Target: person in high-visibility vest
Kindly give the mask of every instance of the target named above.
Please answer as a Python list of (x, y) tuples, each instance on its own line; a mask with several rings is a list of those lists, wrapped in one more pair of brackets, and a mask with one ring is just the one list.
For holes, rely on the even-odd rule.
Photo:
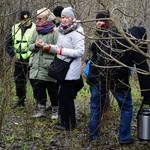
[(14, 108), (18, 107), (19, 106), (25, 106), (26, 92), (26, 86), (29, 69), (28, 64), (31, 53), (28, 48), (29, 42), (32, 36), (32, 34), (35, 29), (35, 25), (31, 20), (31, 15), (29, 11), (30, 10), (22, 10), (20, 14), (20, 22), (12, 26), (11, 31), (7, 38), (6, 45), (6, 50), (7, 52), (10, 57), (15, 59), (14, 76), (15, 83), (16, 87), (16, 95), (18, 98), (18, 100), (13, 107)]

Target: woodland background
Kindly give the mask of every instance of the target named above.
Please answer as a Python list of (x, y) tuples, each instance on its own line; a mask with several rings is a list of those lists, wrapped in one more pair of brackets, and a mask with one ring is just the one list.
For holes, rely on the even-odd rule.
[[(133, 26), (143, 26), (146, 28), (148, 35), (148, 45), (150, 41), (150, 0), (77, 0), (0, 0), (0, 150), (7, 149), (25, 150), (28, 149), (42, 150), (53, 149), (68, 150), (89, 149), (118, 150), (122, 149), (126, 150), (135, 149), (148, 150), (150, 146), (149, 142), (141, 142), (137, 140), (134, 146), (122, 147), (118, 144), (116, 130), (118, 123), (118, 109), (112, 97), (112, 106), (113, 106), (104, 119), (102, 127), (103, 134), (99, 143), (90, 143), (88, 140), (88, 128), (89, 106), (89, 90), (86, 84), (79, 94), (76, 103), (79, 126), (76, 131), (68, 134), (67, 132), (61, 132), (61, 133), (54, 129), (55, 122), (51, 121), (49, 116), (46, 120), (33, 120), (29, 117), (34, 113), (35, 102), (32, 96), (32, 91), (30, 85), (28, 85), (27, 110), (12, 110), (11, 107), (15, 100), (15, 92), (13, 76), (13, 68), (14, 60), (9, 58), (5, 50), (6, 39), (12, 25), (18, 22), (20, 10), (29, 9), (32, 13), (32, 20), (35, 21), (36, 15), (36, 10), (45, 7), (50, 8), (51, 12), (56, 6), (61, 5), (65, 7), (72, 6), (75, 10), (78, 19), (80, 20), (85, 31), (86, 41), (86, 52), (83, 61), (83, 69), (84, 67), (84, 61), (88, 56), (88, 48), (93, 39), (93, 35), (95, 30), (95, 16), (98, 11), (105, 9), (109, 10), (111, 13), (111, 18), (115, 23), (119, 29), (127, 28)], [(136, 73), (134, 73), (131, 79), (133, 98), (134, 96), (134, 111), (135, 115), (133, 121), (133, 134), (136, 138), (136, 114), (141, 102), (141, 98), (137, 81)]]

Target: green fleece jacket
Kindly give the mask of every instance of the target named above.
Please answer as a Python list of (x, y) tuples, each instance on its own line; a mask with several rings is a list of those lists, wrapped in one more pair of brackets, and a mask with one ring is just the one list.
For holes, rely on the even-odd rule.
[(41, 48), (37, 48), (35, 45), (36, 38), (37, 39), (42, 39), (45, 43), (50, 44), (51, 44), (55, 45), (57, 41), (58, 37), (58, 29), (55, 28), (54, 32), (44, 35), (36, 33), (38, 32), (36, 31), (34, 32), (30, 42), (29, 45), (29, 49), (32, 53), (29, 60), (29, 65), (30, 69), (29, 78), (32, 79), (37, 79), (47, 81), (52, 81), (56, 82), (56, 80), (55, 80), (49, 76), (48, 75), (48, 70), (49, 66), (53, 59), (54, 59), (55, 55), (50, 53), (46, 53), (41, 50)]

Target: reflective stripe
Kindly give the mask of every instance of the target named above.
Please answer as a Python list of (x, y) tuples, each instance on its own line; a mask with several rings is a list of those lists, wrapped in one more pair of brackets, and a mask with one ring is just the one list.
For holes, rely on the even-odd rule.
[(30, 57), (31, 53), (29, 50), (28, 52), (20, 54), (21, 53), (17, 53), (15, 54), (18, 59), (24, 58), (22, 59), (28, 59)]
[(21, 42), (23, 43), (23, 42), (27, 43), (27, 41), (25, 41), (21, 40), (23, 41), (17, 40), (16, 41), (17, 44)]
[(30, 39), (31, 39), (33, 32), (35, 29), (35, 25), (36, 24), (32, 23), (32, 27), (26, 30), (26, 31), (23, 36), (22, 38), (22, 34), (21, 29), (20, 27), (20, 23), (17, 24), (12, 27), (12, 37), (14, 44), (13, 46), (15, 50), (16, 56), (19, 60), (20, 58), (20, 54), (22, 58), (25, 59), (29, 58), (29, 57), (31, 53), (30, 51), (29, 53), (28, 47), (29, 45), (28, 44)]

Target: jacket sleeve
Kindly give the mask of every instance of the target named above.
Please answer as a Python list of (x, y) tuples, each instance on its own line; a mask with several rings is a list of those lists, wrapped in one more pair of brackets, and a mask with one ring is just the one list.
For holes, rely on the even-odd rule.
[(12, 33), (9, 33), (9, 34), (6, 40), (6, 46), (5, 47), (7, 52), (10, 57), (13, 57), (15, 53), (14, 51), (13, 44)]
[[(144, 96), (149, 96), (150, 98), (150, 75), (143, 74), (141, 73), (137, 73), (138, 75), (139, 83), (141, 91), (141, 95)], [(133, 56), (134, 56), (133, 60), (135, 64), (137, 69), (141, 69), (143, 71), (141, 72), (150, 73), (149, 71), (149, 67), (147, 61), (147, 59), (141, 54), (135, 52)]]
[(97, 50), (97, 46), (95, 42), (93, 42), (91, 46), (92, 58), (91, 58), (94, 63), (96, 63), (98, 58), (97, 57), (97, 52), (98, 54)]
[(37, 38), (37, 34), (36, 31), (34, 31), (30, 41), (29, 42), (29, 51), (31, 51), (33, 53), (38, 51), (38, 47), (37, 49), (35, 43)]
[[(133, 54), (133, 61), (136, 66), (137, 69), (141, 69), (141, 71), (146, 73), (150, 73), (149, 68), (149, 66), (147, 62), (147, 58), (141, 54), (137, 52), (134, 51)], [(141, 92), (141, 96), (143, 96), (150, 97), (150, 75), (142, 74), (143, 73), (138, 73), (139, 84), (140, 86)], [(146, 40), (147, 36), (146, 34), (146, 30), (142, 29), (144, 28), (139, 28), (139, 35), (141, 35), (141, 38)], [(148, 49), (148, 45), (146, 44), (141, 44), (139, 48), (144, 52), (147, 53)]]

